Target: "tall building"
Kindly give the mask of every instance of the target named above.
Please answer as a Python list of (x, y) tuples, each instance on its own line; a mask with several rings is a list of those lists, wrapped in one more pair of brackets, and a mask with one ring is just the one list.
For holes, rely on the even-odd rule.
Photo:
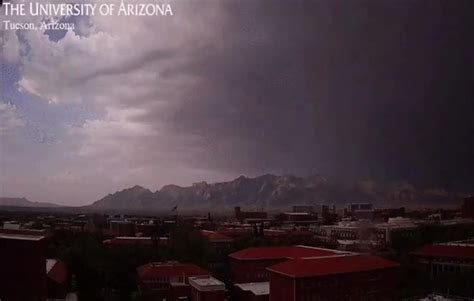
[(2, 233), (0, 236), (0, 300), (17, 300), (40, 301), (46, 300), (47, 296), (47, 271), (45, 254), (46, 240), (44, 236), (29, 235), (21, 234), (8, 234)]
[(461, 209), (462, 217), (467, 218), (474, 219), (474, 196), (470, 196), (472, 197), (465, 198)]

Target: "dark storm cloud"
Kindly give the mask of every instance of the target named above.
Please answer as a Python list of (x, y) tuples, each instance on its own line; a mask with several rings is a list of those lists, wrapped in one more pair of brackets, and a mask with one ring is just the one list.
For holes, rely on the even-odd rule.
[(385, 180), (407, 180), (422, 184), (449, 186), (473, 184), (474, 149), (472, 112), (474, 107), (473, 100), (473, 1), (274, 1), (244, 2), (230, 1), (225, 4), (227, 21), (215, 37), (215, 43), (191, 52), (192, 62), (163, 72), (168, 77), (190, 73), (202, 79), (200, 86), (184, 93), (180, 105), (164, 115), (177, 133), (192, 133), (200, 137), (205, 151), (195, 156), (196, 163), (219, 169), (252, 173), (274, 172), (308, 174), (317, 172), (347, 178), (368, 177)]

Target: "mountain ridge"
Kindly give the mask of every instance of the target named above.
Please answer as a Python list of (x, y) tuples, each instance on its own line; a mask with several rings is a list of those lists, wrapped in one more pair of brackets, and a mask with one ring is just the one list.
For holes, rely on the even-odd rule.
[(22, 197), (0, 197), (0, 206), (22, 207), (60, 207), (60, 205), (52, 203), (44, 202), (35, 202), (31, 201), (26, 198)]
[(166, 185), (154, 192), (138, 185), (108, 195), (85, 207), (91, 209), (150, 210), (169, 210), (175, 206), (191, 210), (228, 210), (236, 206), (240, 206), (248, 208), (286, 209), (295, 204), (345, 204), (351, 202), (371, 202), (380, 207), (418, 205), (451, 205), (456, 203), (466, 195), (455, 192), (450, 192), (440, 189), (420, 189), (406, 183), (397, 183), (383, 184), (368, 180), (363, 180), (348, 184), (331, 181), (320, 175), (314, 175), (307, 177), (299, 177), (291, 175), (278, 175), (266, 174), (252, 178), (242, 176), (230, 181), (213, 183), (201, 182), (194, 183), (190, 186), (181, 186), (172, 184)]

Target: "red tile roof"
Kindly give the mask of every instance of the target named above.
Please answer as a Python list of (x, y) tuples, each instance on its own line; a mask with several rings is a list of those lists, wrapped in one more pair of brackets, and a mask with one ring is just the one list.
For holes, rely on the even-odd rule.
[(296, 259), (283, 262), (267, 268), (270, 271), (286, 275), (294, 278), (313, 277), (331, 274), (337, 274), (358, 272), (389, 268), (398, 267), (397, 263), (376, 256), (364, 255), (349, 255), (345, 256), (326, 257), (307, 259)]
[(194, 276), (201, 276), (210, 275), (210, 273), (204, 269), (196, 265), (190, 263), (168, 262), (159, 262), (157, 263), (149, 263), (141, 266), (137, 268), (138, 275), (141, 280), (152, 278), (161, 277), (176, 277), (183, 276), (187, 277)]
[(312, 247), (302, 246), (290, 246), (288, 247), (255, 247), (249, 248), (235, 252), (229, 255), (229, 257), (240, 260), (254, 260), (277, 259), (290, 259), (308, 257), (313, 257), (328, 256), (338, 254), (339, 252), (334, 250), (324, 249)]
[(470, 259), (474, 259), (474, 245), (468, 246), (470, 245), (452, 245), (434, 244), (426, 245), (421, 247), (417, 249), (413, 252), (414, 255), (432, 257), (444, 257), (457, 258)]

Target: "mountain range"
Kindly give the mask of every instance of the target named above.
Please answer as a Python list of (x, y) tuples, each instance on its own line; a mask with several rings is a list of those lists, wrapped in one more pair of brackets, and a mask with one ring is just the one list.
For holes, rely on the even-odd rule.
[(183, 187), (175, 185), (167, 185), (154, 192), (138, 185), (110, 194), (88, 206), (83, 208), (98, 210), (170, 210), (176, 206), (188, 210), (229, 210), (236, 206), (252, 209), (262, 208), (269, 209), (287, 209), (296, 204), (346, 204), (352, 202), (370, 202), (379, 207), (409, 206), (448, 206), (459, 205), (465, 195), (440, 189), (418, 189), (407, 183), (382, 184), (367, 180), (349, 184), (330, 181), (323, 176), (317, 175), (303, 178), (289, 175), (279, 176), (268, 174), (253, 178), (241, 176), (232, 181), (216, 183), (199, 182), (187, 187)]
[(0, 197), (0, 206), (22, 207), (33, 207), (38, 208), (43, 207), (41, 208), (54, 207), (59, 207), (59, 205), (50, 203), (37, 202), (29, 201), (29, 200), (25, 198), (9, 197)]

